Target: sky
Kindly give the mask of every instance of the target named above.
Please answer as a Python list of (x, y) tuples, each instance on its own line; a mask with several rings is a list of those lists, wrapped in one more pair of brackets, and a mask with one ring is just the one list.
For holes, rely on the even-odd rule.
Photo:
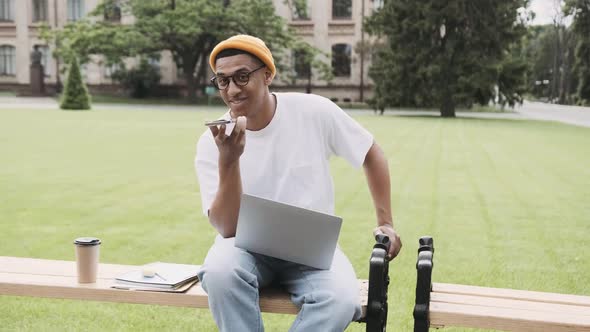
[(536, 16), (532, 23), (533, 25), (552, 24), (552, 19), (555, 15), (557, 9), (558, 11), (560, 6), (561, 1), (557, 0), (531, 0), (529, 9), (535, 12)]

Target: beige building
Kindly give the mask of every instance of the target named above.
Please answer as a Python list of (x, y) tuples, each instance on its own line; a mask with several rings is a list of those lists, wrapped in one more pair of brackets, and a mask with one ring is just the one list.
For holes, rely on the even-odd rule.
[[(307, 8), (296, 8), (293, 1), (273, 0), (277, 13), (286, 19), (302, 38), (328, 55), (324, 60), (332, 64), (334, 79), (329, 83), (317, 79), (317, 73), (310, 72), (308, 67), (298, 61), (298, 55), (293, 53), (289, 60), (293, 65), (293, 71), (289, 73), (280, 73), (273, 86), (273, 90), (287, 90), (310, 91), (342, 101), (358, 101), (370, 94), (370, 81), (367, 74), (371, 59), (355, 51), (359, 43), (368, 37), (362, 31), (362, 17), (370, 15), (375, 10), (381, 7), (384, 0), (307, 0)], [(43, 53), (42, 62), (45, 72), (45, 81), (51, 91), (56, 82), (63, 82), (64, 76), (58, 77), (58, 64), (51, 54), (51, 45), (46, 45), (39, 37), (39, 28), (43, 21), (54, 27), (61, 27), (69, 22), (81, 19), (102, 0), (0, 0), (0, 90), (17, 90), (23, 92), (29, 91), (31, 53), (36, 44)], [(106, 89), (114, 84), (110, 77), (111, 69), (102, 65), (101, 57), (96, 56), (81, 69), (86, 82), (93, 89)], [(163, 51), (159, 60), (154, 60), (154, 64), (159, 66), (162, 75), (161, 84), (170, 87), (182, 87), (182, 79), (169, 52)], [(131, 21), (132, 17), (121, 17), (123, 23)]]

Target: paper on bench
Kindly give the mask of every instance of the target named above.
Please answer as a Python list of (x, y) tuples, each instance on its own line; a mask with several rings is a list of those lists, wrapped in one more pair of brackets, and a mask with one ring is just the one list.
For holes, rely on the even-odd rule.
[(137, 287), (130, 285), (112, 285), (111, 288), (124, 290), (137, 291), (151, 291), (160, 292), (179, 293), (183, 293), (185, 292), (198, 282), (198, 279), (194, 279), (188, 282), (177, 288), (168, 288), (146, 287)]
[[(115, 283), (114, 288), (118, 288), (142, 290), (180, 290), (179, 288), (197, 280), (197, 274), (199, 270), (199, 266), (193, 265), (169, 263), (158, 262), (154, 262), (126, 273), (115, 278)], [(153, 277), (145, 277), (143, 273), (143, 269), (149, 269), (158, 273)]]

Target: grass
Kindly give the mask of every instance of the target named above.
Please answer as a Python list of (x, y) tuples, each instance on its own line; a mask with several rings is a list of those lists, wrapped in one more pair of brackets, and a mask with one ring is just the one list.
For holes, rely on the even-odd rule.
[(17, 94), (11, 91), (0, 91), (0, 97), (15, 97), (16, 95)]
[[(135, 98), (124, 96), (116, 96), (112, 95), (96, 94), (91, 97), (93, 103), (100, 104), (147, 105), (182, 105), (219, 106), (223, 106), (224, 104), (221, 98), (217, 94), (212, 96), (200, 96), (194, 101), (189, 100), (184, 97), (157, 97)], [(470, 108), (458, 107), (455, 112), (491, 113), (514, 113), (513, 109), (508, 106), (504, 108), (492, 105), (483, 106), (479, 105), (474, 105)], [(361, 102), (338, 102), (337, 104), (344, 109), (365, 110), (374, 111), (367, 103)], [(405, 111), (422, 111), (425, 109), (413, 108), (389, 108), (388, 110), (394, 111), (398, 110)], [(438, 108), (428, 109), (438, 113)]]
[[(377, 117), (369, 113), (356, 115), (357, 120), (373, 133), (389, 158), (392, 181), (395, 222), (404, 242), (402, 253), (391, 266), (390, 311), (388, 326), (392, 331), (410, 331), (412, 327), (412, 303), (414, 299), (417, 238), (426, 234), (434, 236), (436, 249), (434, 281), (590, 295), (590, 261), (586, 239), (590, 231), (590, 129), (548, 122), (477, 119), (444, 119), (428, 117)], [(84, 234), (102, 238), (101, 262), (142, 264), (156, 260), (198, 264), (202, 262), (215, 234), (200, 211), (200, 199), (193, 164), (196, 141), (204, 129), (201, 123), (224, 111), (220, 108), (218, 112), (178, 111), (154, 111), (132, 112), (100, 109), (89, 112), (67, 112), (52, 110), (0, 110), (0, 149), (3, 161), (0, 165), (0, 255), (74, 260), (73, 239)], [(127, 331), (216, 331), (208, 310), (76, 301), (23, 298), (2, 296), (0, 300), (0, 330), (11, 331)], [(340, 241), (361, 279), (367, 277), (374, 213), (363, 173), (336, 159), (332, 164), (337, 199), (336, 210), (345, 219)], [(286, 331), (295, 316), (264, 314), (266, 331)], [(346, 331), (363, 331), (364, 326), (355, 323)], [(444, 331), (464, 331), (456, 327)]]
[(192, 101), (184, 97), (157, 97), (135, 98), (124, 96), (105, 95), (97, 94), (92, 96), (92, 102), (99, 104), (112, 104), (141, 105), (143, 104), (148, 105), (208, 105), (219, 106), (224, 104), (218, 96), (212, 96), (209, 98), (206, 96), (198, 97), (196, 100)]

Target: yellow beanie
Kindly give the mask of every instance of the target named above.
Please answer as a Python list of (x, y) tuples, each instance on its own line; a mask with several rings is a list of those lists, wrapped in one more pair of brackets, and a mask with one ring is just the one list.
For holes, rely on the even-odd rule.
[(274, 79), (276, 69), (272, 54), (262, 39), (248, 35), (242, 34), (233, 36), (217, 44), (211, 53), (209, 61), (211, 69), (215, 72), (215, 57), (222, 51), (228, 49), (238, 49), (249, 53), (255, 56), (263, 62), (270, 70)]

